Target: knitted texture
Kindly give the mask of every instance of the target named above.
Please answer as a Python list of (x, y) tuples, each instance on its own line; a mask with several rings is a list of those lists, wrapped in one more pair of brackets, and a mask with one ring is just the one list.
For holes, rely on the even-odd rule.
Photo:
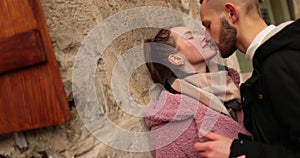
[(181, 158), (186, 157), (191, 158), (198, 157), (198, 154), (193, 147), (196, 142), (202, 142), (206, 141), (199, 132), (199, 128), (203, 133), (210, 131), (232, 138), (238, 138), (238, 133), (242, 133), (247, 135), (251, 135), (243, 126), (243, 115), (242, 111), (238, 111), (238, 123), (229, 117), (213, 110), (202, 104), (200, 102), (182, 94), (173, 94), (167, 91), (162, 91), (157, 101), (152, 103), (149, 107), (145, 109), (145, 122), (150, 131), (150, 145), (153, 157), (160, 158), (172, 157), (173, 158)]

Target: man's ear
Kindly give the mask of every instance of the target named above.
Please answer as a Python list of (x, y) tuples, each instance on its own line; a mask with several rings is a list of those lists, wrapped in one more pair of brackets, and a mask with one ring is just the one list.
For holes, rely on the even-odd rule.
[(173, 53), (169, 55), (168, 58), (169, 62), (174, 65), (179, 66), (185, 65), (184, 64), (184, 60), (183, 56), (182, 56), (178, 53)]
[(226, 3), (225, 6), (225, 11), (227, 15), (231, 21), (233, 23), (237, 22), (239, 17), (238, 12), (238, 11), (235, 5), (231, 3)]

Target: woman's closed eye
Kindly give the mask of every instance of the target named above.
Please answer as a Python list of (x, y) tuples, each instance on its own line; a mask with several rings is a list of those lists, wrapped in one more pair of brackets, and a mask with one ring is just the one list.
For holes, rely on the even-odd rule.
[(191, 35), (186, 38), (190, 40), (193, 39), (195, 38), (193, 37), (195, 36)]
[(184, 35), (185, 39), (190, 39), (188, 40), (193, 39), (194, 39), (194, 36), (192, 32), (190, 31), (186, 32)]

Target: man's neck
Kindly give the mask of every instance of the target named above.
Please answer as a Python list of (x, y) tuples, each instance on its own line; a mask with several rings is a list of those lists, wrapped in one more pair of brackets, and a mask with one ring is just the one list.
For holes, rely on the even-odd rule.
[(250, 20), (242, 24), (241, 24), (239, 32), (237, 39), (239, 42), (237, 43), (237, 47), (241, 52), (245, 54), (248, 48), (257, 35), (268, 26), (262, 19), (261, 20), (253, 21), (254, 20), (250, 21)]

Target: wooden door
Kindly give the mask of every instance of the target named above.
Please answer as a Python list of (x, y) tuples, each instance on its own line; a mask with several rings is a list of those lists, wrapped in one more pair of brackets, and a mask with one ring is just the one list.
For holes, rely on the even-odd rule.
[(41, 4), (39, 0), (0, 0), (0, 134), (4, 134), (59, 124), (69, 120), (71, 116), (59, 70), (52, 46)]

